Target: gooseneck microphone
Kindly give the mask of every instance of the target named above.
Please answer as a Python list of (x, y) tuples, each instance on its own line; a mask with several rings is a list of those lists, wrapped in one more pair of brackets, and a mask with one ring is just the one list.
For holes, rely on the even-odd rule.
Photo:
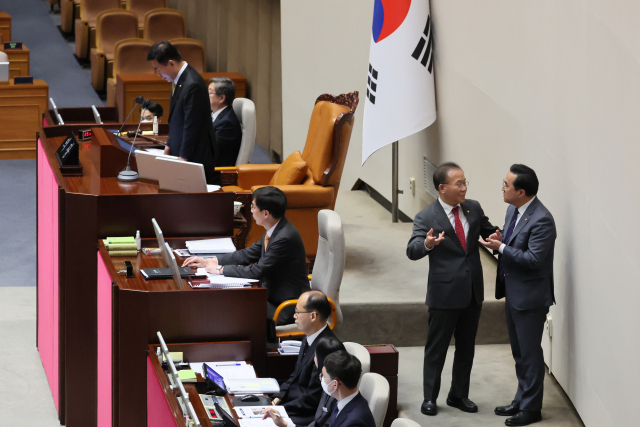
[(121, 132), (126, 123), (137, 106), (139, 104), (143, 104), (145, 100), (144, 99), (142, 96), (139, 96), (135, 98), (136, 103), (127, 117), (123, 123), (121, 127), (118, 132), (118, 135), (121, 135)]
[[(132, 182), (138, 180), (138, 172), (131, 170), (129, 162), (131, 154), (135, 145), (135, 141), (138, 135), (138, 134), (144, 114), (144, 112), (148, 107), (150, 103), (149, 99), (142, 101), (142, 108), (141, 115), (138, 127), (135, 133), (134, 138), (132, 142), (125, 169), (119, 172), (117, 179), (124, 182)], [(142, 99), (142, 97), (138, 97), (136, 100), (137, 103), (138, 98)]]

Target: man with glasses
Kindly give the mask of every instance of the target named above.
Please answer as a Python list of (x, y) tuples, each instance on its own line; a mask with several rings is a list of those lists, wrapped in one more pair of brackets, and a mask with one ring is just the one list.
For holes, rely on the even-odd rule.
[[(261, 239), (248, 248), (208, 259), (200, 257), (189, 257), (182, 266), (204, 267), (209, 274), (220, 274), (230, 277), (238, 277), (262, 280), (263, 286), (267, 288), (267, 317), (271, 319), (282, 302), (297, 298), (310, 287), (307, 272), (305, 249), (299, 232), (284, 216), (287, 206), (287, 197), (279, 188), (268, 186), (254, 190), (251, 211), (256, 224), (265, 228), (266, 232)], [(293, 323), (293, 310), (286, 308), (278, 318), (278, 324)]]
[(457, 164), (449, 162), (438, 167), (433, 176), (434, 185), (439, 195), (436, 201), (416, 215), (412, 235), (407, 247), (407, 256), (412, 260), (418, 260), (428, 256), (429, 261), (428, 280), (426, 303), (429, 307), (429, 329), (425, 350), (423, 373), (423, 384), (424, 400), (420, 411), (426, 415), (437, 415), (437, 400), (440, 388), (441, 375), (451, 337), (455, 336), (455, 354), (453, 363), (452, 382), (446, 403), (465, 412), (477, 412), (479, 408), (468, 398), (471, 368), (473, 364), (475, 341), (484, 296), (483, 275), (479, 252), (479, 237), (487, 238), (498, 229), (491, 224), (477, 201), (465, 199), (468, 185), (463, 171)]
[(316, 345), (321, 338), (328, 337), (337, 338), (328, 326), (327, 322), (331, 314), (331, 306), (325, 294), (319, 291), (313, 290), (300, 295), (295, 308), (295, 322), (298, 328), (305, 334), (298, 357), (295, 370), (290, 377), (280, 388), (280, 393), (274, 394), (273, 405), (282, 404), (295, 425), (308, 425), (313, 421), (322, 393), (322, 389), (319, 377), (320, 373), (314, 362), (314, 357)]

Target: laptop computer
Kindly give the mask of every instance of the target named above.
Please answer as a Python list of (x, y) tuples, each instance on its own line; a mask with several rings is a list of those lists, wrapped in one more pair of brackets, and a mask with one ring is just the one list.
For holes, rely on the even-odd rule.
[(157, 157), (155, 162), (159, 162), (159, 168), (162, 172), (159, 177), (159, 188), (166, 190), (189, 193), (205, 193), (209, 191), (206, 181), (203, 164), (187, 162), (174, 159), (170, 159), (162, 157)]
[(175, 160), (179, 159), (174, 156), (162, 155), (154, 154), (146, 151), (138, 150), (135, 153), (136, 161), (139, 177), (140, 178), (158, 181), (161, 174), (161, 168), (165, 163), (156, 162), (156, 157), (161, 157)]
[[(168, 268), (150, 268), (142, 269), (141, 272), (143, 276), (146, 280), (154, 280), (176, 278), (176, 274), (175, 271), (179, 271), (178, 279), (187, 277), (195, 274), (191, 268), (187, 267), (178, 267), (173, 251), (164, 240), (162, 231), (154, 217), (152, 223), (161, 253), (167, 264)], [(180, 282), (180, 287), (182, 287), (182, 280), (176, 280), (176, 283)], [(176, 267), (174, 272), (173, 263)]]

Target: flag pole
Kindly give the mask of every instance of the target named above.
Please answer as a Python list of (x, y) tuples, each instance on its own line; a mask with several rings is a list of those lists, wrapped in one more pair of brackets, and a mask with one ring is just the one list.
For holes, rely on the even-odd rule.
[(392, 142), (392, 205), (391, 209), (392, 217), (392, 223), (398, 223), (398, 195), (403, 193), (403, 191), (398, 189), (398, 141)]

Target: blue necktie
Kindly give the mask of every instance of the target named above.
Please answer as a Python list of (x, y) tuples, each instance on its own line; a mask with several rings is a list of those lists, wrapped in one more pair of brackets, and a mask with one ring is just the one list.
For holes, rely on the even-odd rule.
[(333, 410), (328, 423), (329, 427), (333, 426), (334, 423), (337, 417), (338, 413), (339, 412), (337, 402)]
[[(517, 207), (513, 216), (503, 240), (504, 245), (508, 243), (514, 230), (515, 226), (519, 213)], [(498, 273), (500, 280), (504, 281), (505, 277), (505, 273), (501, 254), (499, 261), (498, 269)]]

